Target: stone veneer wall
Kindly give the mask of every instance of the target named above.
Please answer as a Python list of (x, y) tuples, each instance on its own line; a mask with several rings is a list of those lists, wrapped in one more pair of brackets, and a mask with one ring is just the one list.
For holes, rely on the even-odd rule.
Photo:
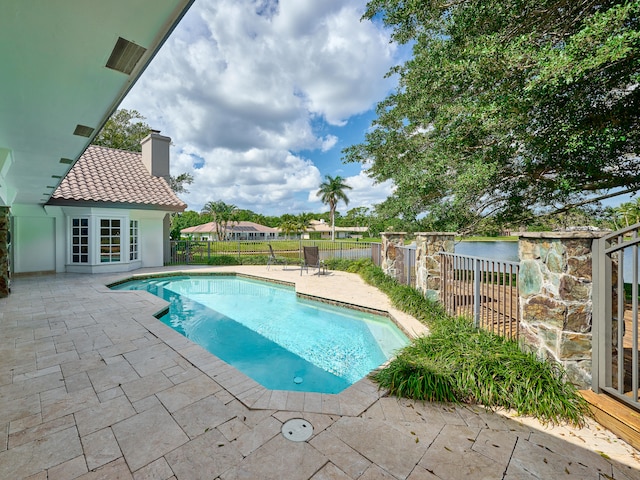
[(397, 280), (401, 281), (404, 273), (404, 251), (400, 247), (404, 246), (404, 240), (405, 232), (382, 232), (381, 235), (382, 239), (381, 254), (381, 267), (385, 274)]
[(441, 281), (441, 259), (440, 252), (446, 252), (453, 253), (455, 246), (455, 234), (448, 232), (422, 232), (416, 234), (416, 258), (415, 262), (416, 280), (416, 288), (424, 294), (426, 298), (433, 300), (439, 300), (439, 296)]
[(8, 296), (10, 291), (9, 266), (8, 235), (9, 237), (9, 207), (5, 206), (0, 206), (0, 299)]
[(519, 240), (520, 269), (519, 278), (519, 291), (521, 314), (521, 338), (524, 344), (543, 358), (552, 358), (564, 365), (571, 381), (583, 388), (591, 387), (592, 315), (592, 241), (605, 233), (580, 231), (576, 232), (543, 232), (522, 234)]

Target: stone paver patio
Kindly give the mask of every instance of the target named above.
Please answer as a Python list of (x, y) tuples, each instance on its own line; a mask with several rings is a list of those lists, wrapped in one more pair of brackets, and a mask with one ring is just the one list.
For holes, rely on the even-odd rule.
[[(267, 390), (153, 318), (167, 303), (145, 292), (111, 291), (104, 285), (130, 275), (85, 275), (65, 274), (14, 278), (11, 295), (0, 302), (0, 479), (65, 479), (316, 479), (411, 479), (640, 479), (640, 453), (591, 421), (583, 430), (562, 426), (544, 428), (535, 420), (486, 411), (478, 407), (423, 403), (386, 396), (366, 378), (338, 395)], [(295, 283), (299, 292), (390, 312), (407, 331), (422, 333), (423, 327), (413, 319), (392, 309), (386, 297), (351, 274), (335, 271), (325, 276), (299, 275), (299, 270), (259, 267), (195, 268), (199, 271), (232, 271)], [(313, 427), (313, 435), (305, 442), (292, 442), (281, 435), (282, 424), (293, 418), (305, 418)]]

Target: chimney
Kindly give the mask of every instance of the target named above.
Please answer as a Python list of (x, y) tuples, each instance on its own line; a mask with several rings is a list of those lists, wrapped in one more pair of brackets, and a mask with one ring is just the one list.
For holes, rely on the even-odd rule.
[(151, 130), (151, 133), (141, 141), (142, 151), (142, 160), (145, 166), (153, 176), (162, 177), (169, 183), (170, 178), (169, 161), (169, 150), (171, 139), (168, 137), (160, 135), (158, 130)]

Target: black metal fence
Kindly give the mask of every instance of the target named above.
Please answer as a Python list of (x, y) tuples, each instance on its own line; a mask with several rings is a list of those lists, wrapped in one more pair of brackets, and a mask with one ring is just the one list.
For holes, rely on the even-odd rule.
[(216, 264), (220, 257), (232, 257), (240, 261), (245, 257), (265, 256), (265, 265), (270, 254), (269, 246), (270, 244), (276, 257), (282, 257), (293, 263), (299, 262), (302, 258), (303, 246), (318, 246), (321, 259), (342, 259), (355, 260), (363, 258), (369, 258), (376, 262), (376, 257), (379, 263), (379, 247), (377, 251), (377, 257), (373, 255), (372, 247), (380, 244), (358, 241), (295, 240), (248, 241), (244, 240), (234, 241), (207, 241), (179, 240), (170, 242), (171, 252), (170, 265), (189, 264), (203, 265)]

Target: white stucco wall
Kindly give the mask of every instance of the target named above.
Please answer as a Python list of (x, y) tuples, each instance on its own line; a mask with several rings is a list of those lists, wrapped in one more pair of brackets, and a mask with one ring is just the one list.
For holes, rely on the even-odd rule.
[[(49, 272), (69, 272), (92, 273), (125, 272), (143, 267), (157, 267), (164, 265), (164, 249), (169, 233), (162, 225), (166, 212), (143, 210), (114, 209), (79, 207), (45, 207), (30, 205), (12, 205), (11, 210), (13, 229), (12, 259), (13, 273), (18, 274)], [(91, 263), (87, 264), (71, 264), (70, 259), (70, 225), (68, 220), (73, 217), (110, 218), (121, 218), (121, 233), (122, 261), (101, 264), (98, 259), (97, 242), (92, 245)], [(140, 258), (136, 261), (129, 261), (129, 220), (139, 220), (139, 244)], [(97, 220), (90, 231), (95, 243), (99, 234)]]
[(13, 272), (17, 274), (23, 273), (50, 272), (56, 271), (56, 218), (48, 215), (42, 207), (34, 205), (20, 205), (16, 204), (11, 207), (11, 214), (13, 218), (12, 247), (12, 260)]
[(131, 219), (139, 221), (140, 238), (139, 238), (141, 258), (141, 267), (156, 267), (164, 265), (164, 244), (165, 236), (163, 226), (164, 212), (137, 210), (131, 212)]

